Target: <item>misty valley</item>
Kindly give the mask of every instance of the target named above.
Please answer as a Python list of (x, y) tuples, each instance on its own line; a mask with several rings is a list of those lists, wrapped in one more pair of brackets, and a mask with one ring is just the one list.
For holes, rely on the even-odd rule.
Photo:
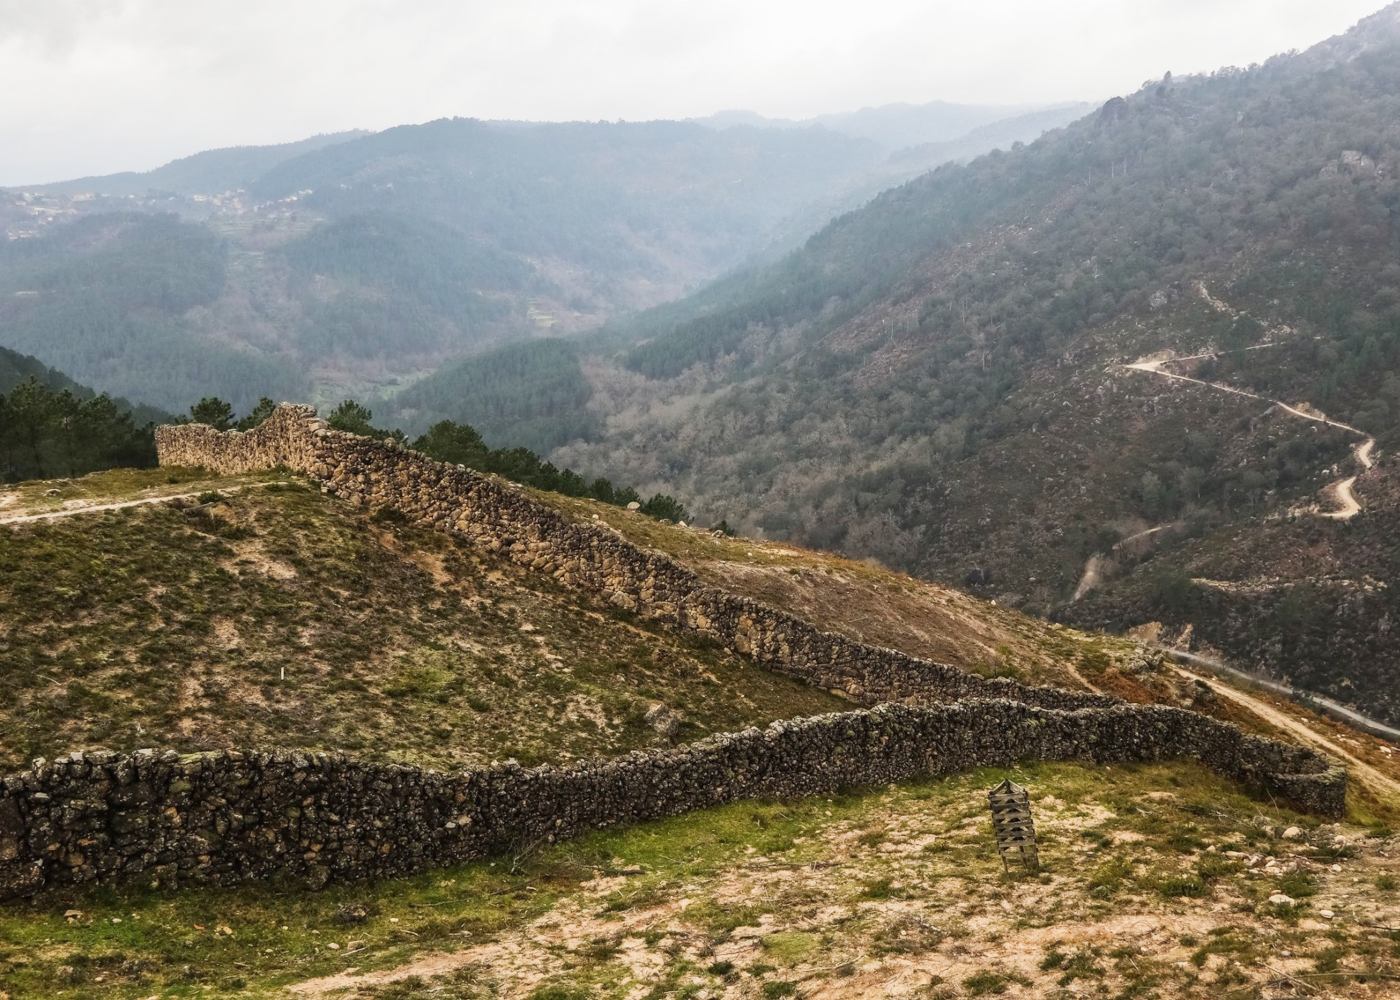
[[(1177, 73), (1143, 65), (1136, 89), (1086, 93), (1019, 74), (1013, 60), (1037, 14), (986, 55), (1004, 70), (991, 99), (589, 121), (457, 116), (200, 151), (153, 168), (53, 180), (0, 187), (0, 997), (500, 997), (1395, 997), (1400, 974), (1400, 3), (1320, 42), (1277, 14), (1296, 46), (1246, 65)], [(96, 58), (91, 24), (16, 18), (14, 49), (136, 86), (142, 74)], [(554, 12), (537, 41), (598, 46), (600, 78), (661, 64), (645, 44)], [(1182, 30), (1149, 42), (1164, 58), (1213, 59), (1205, 27), (1248, 6), (1160, 14)], [(656, 10), (676, 54), (676, 73), (734, 28)], [(1104, 15), (1065, 59), (1137, 58), (1116, 15)], [(160, 4), (107, 10), (160, 65), (181, 47), (151, 27)], [(413, 41), (431, 77), (431, 3), (383, 43)], [(821, 77), (800, 39), (828, 22), (816, 12), (771, 52)], [(335, 33), (321, 59), (359, 51), (356, 33)], [(210, 55), (190, 84), (224, 72)]]

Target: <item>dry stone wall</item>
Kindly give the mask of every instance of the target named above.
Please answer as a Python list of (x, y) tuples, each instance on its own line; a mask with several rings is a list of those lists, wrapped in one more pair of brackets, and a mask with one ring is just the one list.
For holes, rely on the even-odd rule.
[(140, 879), (162, 883), (216, 883), (287, 875), (311, 883), (396, 874), (484, 856), (605, 826), (665, 816), (748, 797), (791, 797), (1026, 760), (1136, 761), (1187, 757), (1305, 810), (1333, 817), (1343, 814), (1346, 776), (1339, 766), (1311, 750), (1245, 734), (1236, 727), (1178, 708), (1130, 705), (1097, 695), (991, 680), (820, 630), (799, 618), (714, 588), (666, 555), (640, 549), (606, 526), (576, 523), (518, 489), (393, 445), (329, 429), (309, 408), (283, 405), (260, 427), (246, 434), (193, 425), (157, 429), (161, 464), (199, 466), (229, 475), (281, 466), (309, 475), (331, 492), (363, 507), (391, 507), (415, 521), (460, 535), (570, 586), (598, 593), (636, 614), (711, 638), (763, 665), (877, 707), (720, 735), (679, 749), (638, 752), (603, 762), (529, 769), (509, 764), (455, 774), (361, 761), (335, 754), (267, 752), (76, 754), (0, 779), (0, 898), (55, 885)]
[(320, 481), (332, 493), (366, 508), (393, 508), (414, 521), (464, 536), (475, 544), (575, 588), (599, 594), (626, 610), (712, 639), (770, 669), (870, 705), (910, 699), (925, 703), (944, 703), (966, 699), (1007, 699), (1049, 708), (1107, 707), (1118, 703), (1116, 698), (988, 678), (824, 631), (798, 617), (706, 584), (694, 573), (666, 555), (638, 547), (604, 524), (578, 523), (503, 481), (433, 460), (402, 446), (331, 429), (308, 408), (283, 404), (262, 425), (250, 432), (219, 432), (200, 424), (159, 427), (155, 436), (161, 465), (202, 466), (222, 474), (236, 474), (282, 466)]
[(0, 898), (29, 894), (47, 886), (139, 880), (164, 886), (287, 877), (318, 887), (328, 882), (407, 873), (565, 838), (587, 830), (667, 816), (751, 797), (789, 798), (1033, 759), (1115, 762), (1197, 757), (1219, 771), (1318, 813), (1339, 815), (1345, 786), (1338, 770), (1307, 750), (1243, 734), (1238, 728), (1177, 708), (1125, 706), (1064, 712), (1002, 700), (929, 707), (893, 705), (791, 721), (714, 737), (677, 749), (636, 752), (606, 761), (534, 768), (508, 764), (454, 774), (360, 761), (337, 754), (219, 752), (186, 756), (157, 752), (73, 754), (0, 780)]

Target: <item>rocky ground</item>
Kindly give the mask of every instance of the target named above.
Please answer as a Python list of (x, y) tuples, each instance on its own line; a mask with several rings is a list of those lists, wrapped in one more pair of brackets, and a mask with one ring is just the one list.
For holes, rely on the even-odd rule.
[(1041, 871), (1004, 870), (992, 845), (985, 791), (1005, 773), (990, 771), (829, 799), (743, 804), (565, 843), (539, 852), (393, 882), (332, 888), (319, 895), (265, 888), (169, 893), (133, 891), (51, 896), (0, 912), (0, 977), (11, 998), (189, 996), (633, 998), (905, 997), (1389, 997), (1400, 978), (1400, 843), (1380, 819), (1325, 824), (1258, 802), (1192, 764), (1103, 768), (1048, 764), (1009, 772), (1032, 790), (1041, 844)]
[[(0, 996), (19, 997), (275, 996), (568, 998), (961, 996), (1388, 997), (1400, 983), (1400, 800), (1395, 749), (1269, 695), (1197, 682), (1136, 645), (1047, 624), (878, 567), (783, 546), (670, 527), (603, 506), (557, 501), (575, 517), (607, 519), (631, 539), (675, 554), (711, 580), (822, 621), (828, 627), (979, 670), (1191, 707), (1346, 757), (1354, 774), (1345, 822), (1325, 825), (1257, 798), (1189, 763), (1125, 767), (1037, 765), (795, 802), (744, 803), (408, 879), (337, 887), (318, 894), (276, 885), (169, 893), (142, 889), (54, 892), (0, 911)], [(767, 718), (820, 712), (839, 702), (561, 591), (435, 534), (348, 510), (297, 480), (273, 476), (213, 481), (164, 472), (101, 477), (7, 493), (4, 514), (60, 513), (71, 504), (143, 503), (4, 527), (1, 643), (8, 660), (4, 749), (13, 759), (83, 745), (127, 746), (158, 733), (181, 748), (240, 743), (354, 746), (358, 753), (447, 765), (515, 753), (539, 760), (652, 745)], [(1004, 872), (992, 845), (984, 790), (1009, 775), (1033, 790), (1043, 870)]]

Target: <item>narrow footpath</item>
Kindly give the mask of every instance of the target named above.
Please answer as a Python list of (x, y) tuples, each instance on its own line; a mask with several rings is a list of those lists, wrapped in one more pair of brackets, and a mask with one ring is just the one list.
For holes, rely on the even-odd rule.
[(42, 521), (59, 520), (90, 513), (115, 510), (196, 498), (207, 492), (214, 490), (225, 495), (230, 495), (261, 484), (246, 484), (234, 486), (208, 487), (198, 491), (151, 496), (138, 499), (90, 504), (75, 500), (74, 505), (47, 511), (16, 514), (0, 514), (0, 525), (10, 525)]

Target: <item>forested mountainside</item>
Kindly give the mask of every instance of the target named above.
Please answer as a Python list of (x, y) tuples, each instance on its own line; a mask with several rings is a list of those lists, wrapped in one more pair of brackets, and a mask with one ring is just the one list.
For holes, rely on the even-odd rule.
[[(67, 392), (77, 399), (86, 400), (98, 395), (90, 387), (80, 384), (59, 370), (48, 367), (34, 357), (0, 347), (0, 397), (11, 392), (24, 383), (33, 381), (51, 392)], [(166, 422), (172, 419), (170, 413), (157, 408), (133, 404), (124, 399), (119, 398), (114, 401), (119, 410), (130, 412), (138, 424)]]
[(0, 347), (0, 394), (8, 392), (17, 385), (32, 378), (52, 388), (78, 388), (77, 384), (59, 372), (44, 365), (35, 358)]
[[(9, 237), (0, 248), (0, 344), (29, 353), (101, 389), (176, 409), (205, 395), (218, 395), (247, 410), (262, 396), (335, 400), (390, 392), (451, 361), (503, 343), (576, 334), (622, 312), (667, 302), (769, 247), (790, 246), (840, 211), (928, 167), (927, 158), (892, 159), (886, 146), (824, 127), (710, 127), (678, 122), (537, 124), (452, 119), (367, 134), (338, 134), (287, 145), (208, 151), (147, 173), (93, 178), (0, 194), (0, 227)], [(1052, 116), (1013, 123), (947, 153), (960, 156), (1037, 134), (1061, 120)], [(1000, 112), (978, 111), (979, 122)]]
[[(1389, 7), (1342, 38), (1250, 68), (1155, 82), (1034, 144), (932, 172), (835, 221), (779, 264), (744, 273), (622, 328), (577, 362), (591, 389), (585, 438), (557, 450), (555, 458), (684, 494), (701, 515), (807, 543), (875, 556), (922, 575), (971, 584), (1002, 601), (1041, 613), (1074, 613), (1090, 556), (1103, 555), (1083, 601), (1113, 601), (1118, 626), (1164, 619), (1175, 629), (1191, 624), (1226, 651), (1349, 700), (1375, 698), (1379, 674), (1394, 679), (1400, 652), (1389, 626), (1393, 596), (1343, 553), (1359, 546), (1384, 561), (1394, 542), (1369, 497), (1388, 488), (1400, 390), (1400, 73), (1400, 6)], [(1244, 544), (1291, 545), (1287, 531), (1307, 534), (1310, 558), (1279, 561), (1278, 597), (1310, 605), (1306, 643), (1262, 641), (1270, 610), (1240, 595), (1256, 570), (1238, 556)], [(1310, 659), (1362, 589), (1370, 602), (1347, 658)], [(1156, 359), (1241, 351), (1171, 364)], [(1358, 657), (1368, 668), (1348, 687)], [(1314, 579), (1324, 561), (1335, 576)]]
[[(126, 211), (91, 214), (53, 227), (42, 237), (0, 243), (0, 335), (4, 345), (33, 355), (77, 379), (106, 391), (179, 410), (220, 384), (237, 387), (236, 398), (291, 395), (304, 384), (298, 373), (230, 337), (199, 334), (200, 324), (213, 322), (214, 310), (230, 289), (230, 246), (207, 226), (172, 215)], [(259, 332), (255, 325), (242, 338)]]

